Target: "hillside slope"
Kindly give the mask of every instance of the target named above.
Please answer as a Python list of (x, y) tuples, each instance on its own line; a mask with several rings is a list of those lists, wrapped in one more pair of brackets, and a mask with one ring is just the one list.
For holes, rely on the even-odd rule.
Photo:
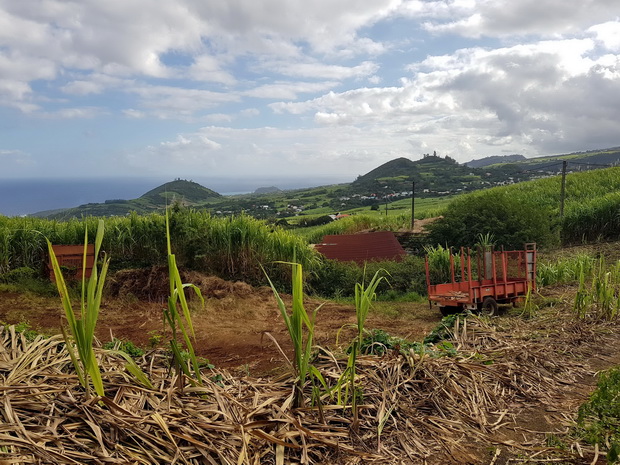
[(189, 205), (198, 204), (216, 198), (221, 198), (222, 195), (195, 182), (178, 179), (164, 184), (155, 188), (141, 196), (140, 199), (157, 206), (162, 207), (171, 202), (171, 200), (177, 200), (184, 204)]
[(78, 217), (95, 216), (101, 217), (112, 216), (124, 216), (134, 211), (140, 214), (148, 214), (162, 209), (176, 201), (186, 206), (197, 206), (209, 201), (220, 199), (222, 195), (195, 182), (178, 179), (159, 186), (147, 192), (137, 199), (128, 200), (120, 199), (107, 200), (103, 203), (94, 203), (84, 204), (74, 208), (40, 212), (30, 215), (37, 217), (62, 220)]
[(462, 190), (470, 188), (474, 189), (482, 186), (481, 178), (482, 172), (459, 164), (454, 160), (448, 157), (443, 158), (432, 155), (413, 162), (406, 158), (400, 158), (387, 162), (364, 175), (357, 178), (351, 185), (351, 190), (355, 192), (375, 192), (379, 193), (390, 192), (411, 191), (413, 181), (417, 192), (421, 192), (425, 190), (439, 192)]

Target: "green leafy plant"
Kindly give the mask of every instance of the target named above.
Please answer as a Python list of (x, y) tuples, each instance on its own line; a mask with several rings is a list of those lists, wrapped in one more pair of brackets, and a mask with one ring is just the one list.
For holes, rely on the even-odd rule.
[(127, 341), (113, 338), (113, 340), (106, 343), (103, 346), (104, 349), (121, 351), (135, 358), (140, 357), (144, 355), (144, 350), (138, 347), (131, 341)]
[(457, 319), (466, 317), (466, 314), (453, 314), (443, 317), (439, 324), (426, 336), (424, 340), (424, 344), (434, 344), (446, 339), (452, 337), (452, 331), (457, 320)]
[(384, 330), (380, 329), (374, 329), (367, 332), (366, 333), (360, 345), (360, 350), (362, 354), (369, 354), (381, 356), (389, 351), (394, 350), (401, 352), (401, 353), (406, 352), (410, 349), (414, 349), (416, 352), (419, 351), (422, 344), (418, 342), (412, 342), (402, 338), (393, 336)]
[(158, 346), (162, 341), (164, 337), (164, 336), (157, 331), (155, 330), (151, 330), (153, 331), (149, 331), (149, 348), (154, 348)]
[(607, 459), (609, 463), (618, 463), (618, 455), (620, 448), (620, 367), (616, 367), (600, 374), (596, 389), (588, 401), (581, 406), (578, 413), (577, 427), (576, 431), (579, 436), (583, 437), (585, 441), (591, 444), (598, 444), (608, 450)]

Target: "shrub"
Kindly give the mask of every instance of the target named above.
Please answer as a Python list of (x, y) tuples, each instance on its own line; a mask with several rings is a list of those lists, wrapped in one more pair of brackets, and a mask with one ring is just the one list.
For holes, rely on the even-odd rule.
[(19, 284), (24, 282), (33, 280), (37, 278), (37, 272), (33, 269), (29, 267), (21, 267), (12, 270), (0, 276), (0, 281), (7, 283)]
[(426, 294), (424, 263), (422, 259), (417, 257), (407, 256), (400, 262), (391, 261), (369, 262), (364, 267), (351, 262), (347, 263), (324, 259), (322, 266), (318, 267), (308, 278), (308, 284), (309, 292), (325, 297), (352, 297), (356, 282), (360, 283), (375, 275), (377, 271), (384, 270), (386, 279), (381, 282), (376, 290), (379, 297), (388, 293), (393, 300), (396, 294), (400, 295), (408, 293)]
[(577, 432), (589, 443), (608, 447), (608, 463), (617, 463), (620, 450), (620, 425), (618, 420), (620, 416), (620, 404), (618, 400), (620, 395), (620, 366), (605, 372), (601, 373), (595, 392), (591, 395), (589, 401), (582, 405), (579, 410), (577, 424)]
[(551, 246), (558, 243), (557, 226), (553, 220), (551, 211), (523, 197), (519, 198), (506, 190), (488, 190), (490, 191), (477, 192), (457, 198), (447, 207), (443, 218), (428, 226), (433, 243), (457, 247), (462, 246), (473, 247), (478, 243), (480, 235), (492, 234), (497, 244), (508, 248), (521, 249), (526, 242), (536, 242), (540, 247)]

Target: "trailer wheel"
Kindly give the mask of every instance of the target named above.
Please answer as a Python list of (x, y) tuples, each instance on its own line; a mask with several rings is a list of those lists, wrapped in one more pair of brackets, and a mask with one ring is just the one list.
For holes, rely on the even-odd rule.
[(490, 316), (494, 315), (497, 311), (498, 309), (498, 305), (496, 301), (496, 300), (491, 297), (486, 297), (482, 303), (481, 307), (480, 308), (480, 313), (483, 315)]

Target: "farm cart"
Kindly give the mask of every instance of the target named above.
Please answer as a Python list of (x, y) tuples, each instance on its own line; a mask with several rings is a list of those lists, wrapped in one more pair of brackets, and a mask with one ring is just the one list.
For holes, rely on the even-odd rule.
[[(485, 250), (479, 249), (473, 258), (470, 249), (461, 248), (458, 256), (450, 254), (450, 283), (431, 284), (431, 273), (428, 256), (426, 258), (426, 275), (429, 304), (438, 306), (443, 315), (459, 312), (466, 309), (479, 311), (491, 315), (496, 312), (499, 304), (513, 303), (527, 294), (529, 289), (535, 290), (536, 282), (536, 243), (525, 244), (524, 249), (515, 251), (496, 251), (492, 248)], [(456, 260), (460, 269), (460, 276), (455, 272)]]

